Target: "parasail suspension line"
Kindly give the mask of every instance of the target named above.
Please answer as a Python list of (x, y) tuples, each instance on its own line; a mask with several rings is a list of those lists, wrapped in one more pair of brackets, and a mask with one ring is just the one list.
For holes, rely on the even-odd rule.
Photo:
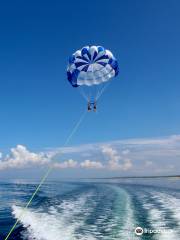
[[(20, 215), (12, 227), (4, 240), (8, 240), (10, 236), (15, 229), (17, 225), (20, 221), (20, 217), (21, 218), (24, 216), (25, 212), (39, 191), (42, 185), (46, 180), (48, 177), (50, 173), (53, 169), (53, 164), (51, 164), (45, 173), (40, 182), (36, 188), (34, 192), (31, 197), (27, 203), (24, 207)], [(82, 114), (77, 122), (74, 126), (74, 127), (68, 136), (63, 146), (61, 147), (64, 147), (69, 143), (73, 136), (77, 131), (79, 127), (84, 119), (87, 112), (87, 110), (85, 110)]]

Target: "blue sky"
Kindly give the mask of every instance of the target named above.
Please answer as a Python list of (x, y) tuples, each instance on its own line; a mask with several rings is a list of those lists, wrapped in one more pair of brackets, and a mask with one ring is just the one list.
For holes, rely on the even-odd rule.
[(171, 1), (115, 0), (110, 2), (106, 0), (76, 1), (6, 1), (0, 3), (0, 108), (1, 112), (0, 135), (0, 151), (5, 154), (9, 152), (11, 148), (20, 145), (24, 146), (34, 152), (39, 152), (49, 148), (57, 148), (62, 146), (73, 125), (87, 105), (75, 89), (70, 86), (66, 79), (66, 68), (68, 57), (76, 50), (88, 44), (101, 45), (111, 50), (118, 60), (120, 69), (119, 75), (112, 83), (99, 102), (97, 114), (88, 114), (77, 134), (71, 141), (71, 145), (113, 141), (130, 138), (135, 139), (163, 137), (180, 134), (180, 96), (179, 92), (180, 86), (179, 78), (180, 74), (179, 62), (180, 50), (180, 30), (179, 26), (180, 18), (180, 2), (175, 0)]

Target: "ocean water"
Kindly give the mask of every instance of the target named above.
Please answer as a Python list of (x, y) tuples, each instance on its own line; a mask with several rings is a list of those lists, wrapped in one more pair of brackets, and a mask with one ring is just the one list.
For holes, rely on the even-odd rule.
[[(140, 181), (104, 182), (53, 182), (44, 184), (29, 208), (22, 214), (23, 207), (29, 199), (37, 184), (23, 182), (5, 183), (0, 183), (0, 239), (4, 239), (10, 229), (16, 220), (19, 219), (19, 223), (9, 239), (18, 240), (114, 240), (130, 240), (139, 239), (146, 240), (150, 239), (155, 240), (176, 240), (180, 239), (180, 181), (175, 182), (169, 181), (166, 184), (165, 181), (158, 182), (158, 181), (151, 182), (138, 180)], [(140, 236), (136, 236), (134, 229), (139, 226), (147, 232)]]

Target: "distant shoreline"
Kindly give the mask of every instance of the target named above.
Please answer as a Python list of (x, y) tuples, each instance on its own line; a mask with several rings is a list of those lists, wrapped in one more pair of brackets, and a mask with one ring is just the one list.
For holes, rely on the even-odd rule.
[[(81, 180), (79, 181), (88, 180), (118, 180), (135, 179), (165, 179), (180, 180), (180, 175), (163, 175), (161, 176), (125, 176), (107, 177), (96, 177), (72, 178), (68, 177), (70, 178), (52, 179), (48, 179), (50, 180), (45, 183), (61, 182), (72, 181), (76, 181)], [(30, 184), (28, 183), (34, 184), (38, 184), (40, 180), (38, 179), (0, 179), (0, 184), (3, 183), (13, 183), (18, 184), (16, 183), (25, 184)]]
[(113, 177), (98, 177), (94, 178), (96, 177), (90, 178), (85, 178), (88, 179), (108, 179), (112, 180), (121, 179), (153, 179), (157, 178), (155, 179), (160, 178), (175, 178), (180, 179), (180, 175), (166, 175), (168, 176), (164, 175), (166, 176), (162, 175), (164, 176), (129, 176)]

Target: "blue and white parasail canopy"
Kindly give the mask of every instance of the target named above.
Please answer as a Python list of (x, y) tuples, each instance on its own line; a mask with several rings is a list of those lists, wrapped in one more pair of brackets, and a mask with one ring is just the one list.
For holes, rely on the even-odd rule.
[(73, 87), (85, 86), (89, 86), (98, 85), (106, 82), (117, 75), (118, 73), (118, 65), (117, 61), (111, 52), (101, 46), (85, 46), (80, 50), (76, 51), (69, 59), (69, 62), (67, 70), (67, 76), (69, 81)]

